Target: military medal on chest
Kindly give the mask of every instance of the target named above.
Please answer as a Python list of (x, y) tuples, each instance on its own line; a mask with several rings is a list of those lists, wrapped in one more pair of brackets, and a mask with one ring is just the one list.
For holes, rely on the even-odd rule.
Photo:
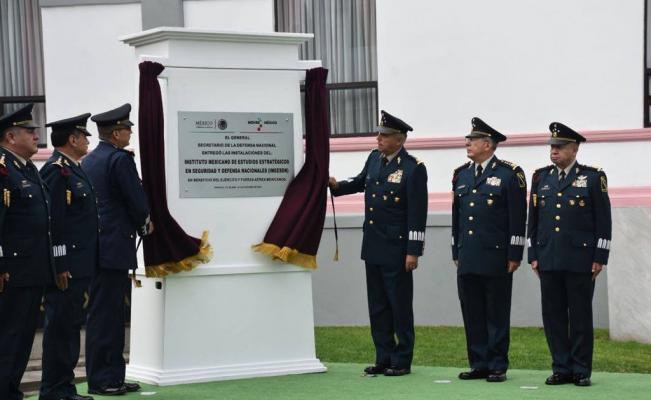
[(390, 183), (400, 183), (402, 178), (403, 172), (404, 171), (400, 169), (398, 170), (397, 170), (388, 176), (387, 181)]
[(587, 188), (587, 176), (583, 175), (579, 175), (581, 176), (577, 176), (575, 180), (573, 181), (572, 186), (574, 187)]
[(493, 176), (492, 177), (488, 177), (486, 180), (486, 184), (490, 186), (500, 186), (501, 184), (501, 178), (500, 178)]

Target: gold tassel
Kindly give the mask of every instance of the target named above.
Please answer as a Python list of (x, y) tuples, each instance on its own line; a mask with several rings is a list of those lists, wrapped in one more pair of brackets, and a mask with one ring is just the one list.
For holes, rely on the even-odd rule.
[(316, 256), (302, 253), (295, 249), (285, 246), (281, 248), (277, 245), (263, 242), (252, 246), (252, 250), (270, 255), (273, 259), (296, 265), (308, 269), (317, 269)]
[(333, 259), (335, 262), (339, 261), (339, 255), (338, 234), (338, 230), (336, 220), (336, 214), (333, 194), (330, 191), (330, 197), (333, 213), (334, 237), (335, 235), (335, 248), (336, 246), (335, 253)]
[(3, 202), (6, 208), (9, 208), (11, 203), (11, 191), (5, 188), (3, 192)]
[(66, 190), (66, 202), (69, 207), (71, 204), (71, 202), (72, 194), (70, 190)]
[(146, 276), (150, 278), (154, 277), (158, 278), (183, 271), (190, 271), (197, 267), (198, 265), (207, 263), (212, 259), (213, 253), (212, 247), (208, 241), (209, 235), (209, 231), (204, 231), (202, 234), (201, 241), (198, 253), (177, 262), (169, 262), (158, 265), (145, 267), (146, 272)]

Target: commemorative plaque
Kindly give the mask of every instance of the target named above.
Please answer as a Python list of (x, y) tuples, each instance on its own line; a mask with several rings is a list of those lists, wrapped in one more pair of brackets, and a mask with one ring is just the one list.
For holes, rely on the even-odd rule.
[(282, 196), (293, 175), (294, 168), (293, 151), (293, 113), (209, 112), (191, 112), (179, 111), (179, 154), (180, 198), (264, 197), (269, 196)]

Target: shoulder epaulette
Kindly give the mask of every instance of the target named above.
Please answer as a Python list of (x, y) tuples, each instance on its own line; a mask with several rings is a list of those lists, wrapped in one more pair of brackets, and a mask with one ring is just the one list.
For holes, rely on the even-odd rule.
[(462, 170), (469, 167), (471, 163), (472, 162), (468, 162), (458, 167), (454, 170), (453, 175), (456, 175)]
[(554, 166), (553, 164), (551, 165), (550, 165), (537, 169), (534, 171), (534, 175), (537, 174), (541, 173), (547, 170), (551, 170)]
[(423, 164), (423, 161), (412, 155), (408, 153), (407, 152), (407, 157), (414, 161), (417, 164)]
[(131, 156), (134, 157), (135, 157), (135, 152), (131, 150), (125, 149), (119, 149), (117, 150), (125, 153), (126, 153)]
[(505, 160), (499, 159), (498, 158), (498, 163), (501, 165), (505, 166), (512, 169), (513, 170), (515, 170), (519, 168), (519, 165), (513, 163)]
[(576, 165), (581, 169), (585, 170), (597, 172), (599, 172), (603, 171), (603, 169), (599, 167), (594, 166), (590, 166), (581, 164)]

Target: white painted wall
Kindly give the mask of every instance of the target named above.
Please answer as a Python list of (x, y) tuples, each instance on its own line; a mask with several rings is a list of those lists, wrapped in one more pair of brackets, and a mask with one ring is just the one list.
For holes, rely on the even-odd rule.
[[(561, 121), (577, 130), (601, 130), (641, 128), (643, 121), (643, 2), (610, 0), (541, 1), (525, 0), (439, 0), (435, 1), (415, 0), (393, 1), (377, 0), (377, 41), (380, 108), (400, 117), (414, 127), (413, 137), (434, 137), (464, 136), (470, 132), (472, 116), (478, 116), (503, 133), (547, 133), (550, 121)], [(588, 143), (581, 146), (579, 162), (601, 167), (607, 172), (611, 186), (651, 185), (649, 174), (631, 174), (630, 171), (648, 169), (647, 155), (651, 152), (651, 142), (628, 142), (624, 143)], [(429, 177), (428, 188), (430, 192), (449, 191), (452, 170), (467, 161), (464, 148), (413, 152), (427, 164)], [(547, 146), (507, 147), (498, 149), (497, 156), (521, 165), (529, 178), (535, 169), (550, 164)], [(338, 177), (354, 176), (362, 167), (368, 152), (333, 153), (331, 157), (331, 174)]]
[[(48, 121), (69, 117), (87, 112), (100, 113), (119, 106), (127, 102), (135, 104), (137, 100), (137, 72), (136, 57), (132, 49), (117, 40), (119, 36), (141, 31), (141, 13), (140, 4), (122, 4), (118, 5), (99, 5), (52, 7), (41, 7), (43, 27), (45, 87)], [(137, 115), (132, 113), (131, 118), (136, 124), (129, 148), (138, 149), (137, 130)], [(94, 148), (98, 142), (96, 125), (89, 121), (88, 127), (92, 134), (90, 148)]]
[(274, 32), (274, 0), (185, 0), (183, 4), (184, 18), (184, 26), (190, 28), (200, 28), (229, 31), (252, 32)]
[(636, 128), (642, 125), (643, 51), (644, 2), (609, 0), (549, 0), (545, 1), (523, 0), (447, 0), (427, 1), (421, 0), (381, 1), (377, 2), (378, 67), (380, 104), (405, 118), (421, 134), (446, 136), (468, 130), (469, 120), (475, 115), (482, 116), (507, 132), (541, 132), (553, 120), (567, 121), (569, 125), (581, 130)]

